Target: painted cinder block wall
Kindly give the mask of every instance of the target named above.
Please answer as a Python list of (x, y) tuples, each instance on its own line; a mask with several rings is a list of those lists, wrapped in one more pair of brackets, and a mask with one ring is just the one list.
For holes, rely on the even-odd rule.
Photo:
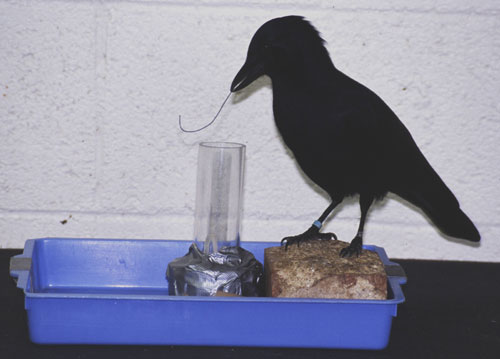
[[(301, 174), (281, 140), (273, 122), (271, 82), (264, 76), (243, 93), (232, 97), (213, 126), (198, 134), (181, 134), (176, 120), (181, 113), (186, 127), (197, 128), (210, 120), (227, 94), (231, 80), (244, 61), (249, 41), (257, 28), (270, 18), (292, 14), (303, 14), (321, 31), (336, 67), (376, 91), (401, 118), (432, 165), (457, 196), (464, 211), (475, 221), (483, 237), (480, 247), (443, 237), (418, 210), (392, 196), (377, 204), (370, 213), (365, 235), (365, 242), (385, 247), (390, 257), (500, 261), (500, 2), (492, 0), (469, 1), (431, 0), (330, 1), (319, 0), (304, 2), (254, 0), (249, 2), (216, 0), (98, 1), (45, 0), (19, 1), (0, 0), (0, 247), (23, 247), (25, 239), (49, 236), (80, 237), (191, 239), (193, 231), (197, 145), (202, 140), (243, 142), (247, 147), (242, 239), (272, 241), (304, 231), (329, 204), (325, 194)], [(349, 242), (357, 229), (359, 210), (355, 198), (347, 201), (325, 227)]]

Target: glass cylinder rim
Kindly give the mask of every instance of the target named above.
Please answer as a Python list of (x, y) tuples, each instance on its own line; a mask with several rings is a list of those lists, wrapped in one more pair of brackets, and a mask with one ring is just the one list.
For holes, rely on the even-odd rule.
[(247, 146), (245, 145), (240, 143), (232, 142), (200, 142), (199, 145), (201, 147), (213, 148), (228, 149), (239, 149), (244, 148)]

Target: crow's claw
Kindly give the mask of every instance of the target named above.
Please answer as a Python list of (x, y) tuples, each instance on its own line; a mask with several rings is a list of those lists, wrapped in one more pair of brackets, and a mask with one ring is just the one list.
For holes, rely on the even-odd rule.
[(320, 233), (318, 228), (315, 226), (313, 226), (305, 232), (301, 234), (294, 236), (290, 236), (286, 237), (281, 240), (281, 246), (285, 245), (285, 249), (286, 251), (289, 245), (295, 244), (299, 247), (301, 242), (304, 242), (312, 240), (337, 240), (336, 234), (332, 233)]
[(344, 248), (340, 251), (340, 257), (344, 258), (348, 258), (354, 256), (358, 257), (362, 252), (362, 238), (360, 237), (356, 237), (351, 241), (350, 245)]

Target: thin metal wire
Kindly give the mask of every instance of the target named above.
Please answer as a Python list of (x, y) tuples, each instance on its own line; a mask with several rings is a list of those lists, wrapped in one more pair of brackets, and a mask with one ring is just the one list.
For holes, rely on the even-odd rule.
[(233, 93), (230, 91), (228, 95), (224, 101), (223, 102), (215, 116), (209, 123), (198, 129), (194, 130), (187, 130), (184, 128), (183, 128), (181, 120), (181, 115), (179, 115), (179, 125), (180, 129), (184, 132), (191, 133), (197, 132), (202, 130), (213, 124), (220, 113), (225, 104), (231, 95)]

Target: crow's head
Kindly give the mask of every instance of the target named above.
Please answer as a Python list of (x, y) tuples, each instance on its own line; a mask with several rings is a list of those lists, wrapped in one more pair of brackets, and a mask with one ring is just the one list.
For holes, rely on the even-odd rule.
[(330, 58), (324, 45), (324, 41), (320, 36), (317, 30), (306, 20), (300, 16), (286, 16), (268, 21), (257, 30), (250, 43), (245, 63), (235, 77), (231, 85), (231, 91), (236, 92), (246, 87), (259, 77), (265, 74), (271, 77), (281, 74), (288, 77), (303, 73), (304, 67), (318, 65), (322, 63), (332, 66)]

